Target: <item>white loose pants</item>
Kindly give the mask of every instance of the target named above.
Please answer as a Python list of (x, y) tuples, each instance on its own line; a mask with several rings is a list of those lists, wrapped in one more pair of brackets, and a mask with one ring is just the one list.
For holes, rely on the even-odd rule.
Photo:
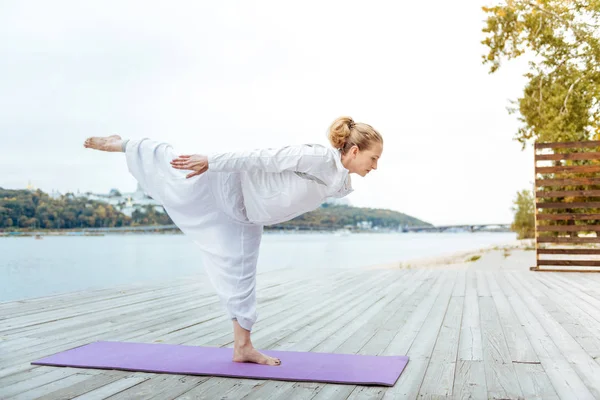
[(178, 156), (169, 144), (145, 139), (128, 141), (125, 153), (129, 170), (143, 188), (152, 198), (161, 203), (174, 223), (200, 247), (206, 272), (216, 292), (231, 318), (236, 320), (245, 329), (250, 331), (257, 318), (256, 303), (256, 269), (263, 227), (249, 222), (245, 216), (239, 173), (214, 172), (208, 171), (200, 175), (187, 179), (186, 175), (193, 171), (175, 170), (169, 162)]

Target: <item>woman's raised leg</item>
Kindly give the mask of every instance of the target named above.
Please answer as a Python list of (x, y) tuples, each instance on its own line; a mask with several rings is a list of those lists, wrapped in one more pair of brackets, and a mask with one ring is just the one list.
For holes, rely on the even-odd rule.
[(91, 137), (87, 139), (84, 143), (84, 147), (103, 151), (112, 152), (123, 152), (122, 145), (123, 141), (120, 135), (112, 135), (107, 137)]
[[(124, 140), (117, 135), (106, 137), (93, 137), (85, 140), (84, 147), (103, 151), (114, 152), (125, 151), (129, 170), (147, 193), (162, 204), (175, 224), (202, 249), (205, 270), (211, 282), (233, 323), (234, 339), (234, 352), (233, 361), (257, 363), (268, 365), (280, 365), (281, 360), (262, 354), (254, 348), (251, 339), (251, 329), (257, 318), (255, 285), (256, 281), (256, 269), (263, 226), (237, 221), (223, 212), (222, 207), (210, 188), (211, 184), (207, 173), (188, 179), (184, 176), (188, 173), (171, 167), (170, 161), (177, 156), (169, 144), (146, 139), (129, 141)], [(218, 179), (213, 179), (217, 192), (221, 184)]]

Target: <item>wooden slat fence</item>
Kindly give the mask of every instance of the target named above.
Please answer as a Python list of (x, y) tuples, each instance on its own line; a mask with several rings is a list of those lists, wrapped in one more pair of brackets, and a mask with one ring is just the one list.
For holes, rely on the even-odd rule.
[[(574, 142), (534, 143), (535, 171), (535, 225), (536, 247), (536, 265), (530, 270), (539, 271), (555, 271), (600, 272), (600, 141), (582, 141)], [(547, 165), (537, 165), (543, 161)]]

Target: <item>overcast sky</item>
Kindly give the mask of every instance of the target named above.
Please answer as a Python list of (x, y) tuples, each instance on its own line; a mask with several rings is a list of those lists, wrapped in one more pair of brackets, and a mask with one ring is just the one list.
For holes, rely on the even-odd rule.
[(0, 9), (0, 188), (24, 189), (28, 182), (43, 190), (108, 192), (112, 188), (133, 192), (137, 184), (127, 170), (123, 154), (98, 152), (83, 148), (85, 137), (117, 133), (130, 138), (148, 137), (169, 142), (181, 153), (202, 153), (270, 147), (304, 143), (327, 143), (326, 130), (335, 118), (345, 114), (375, 127), (384, 137), (384, 152), (377, 169), (364, 178), (352, 175), (355, 192), (348, 197), (353, 205), (393, 209), (434, 224), (507, 223), (512, 221), (511, 205), (517, 191), (531, 186), (533, 179), (533, 153), (512, 139), (519, 124), (515, 115), (507, 115), (509, 100), (521, 96), (526, 62), (518, 60), (505, 63), (498, 74), (490, 75), (481, 62), (484, 19), (481, 0), (409, 2), (385, 1), (188, 1), (2, 1)]

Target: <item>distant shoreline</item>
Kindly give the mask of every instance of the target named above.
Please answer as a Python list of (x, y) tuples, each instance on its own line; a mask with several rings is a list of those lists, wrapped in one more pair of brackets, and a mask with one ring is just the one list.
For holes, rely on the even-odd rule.
[[(157, 230), (148, 229), (150, 230), (130, 230), (108, 231), (74, 230), (45, 230), (31, 231), (14, 231), (0, 232), (0, 238), (28, 237), (61, 236), (71, 237), (76, 236), (95, 236), (118, 235), (157, 235), (172, 234), (183, 235), (183, 232), (177, 229)], [(301, 229), (267, 229), (263, 230), (265, 234), (304, 234), (327, 233), (335, 235), (344, 236), (356, 234), (372, 234), (395, 233), (401, 234), (410, 233), (426, 234), (429, 233), (441, 233), (439, 232), (405, 232), (389, 229), (367, 230), (356, 230), (351, 232), (347, 232), (342, 229), (315, 229), (311, 230)], [(450, 231), (442, 233), (508, 233), (504, 231), (494, 231), (477, 231), (473, 232), (465, 231)]]

